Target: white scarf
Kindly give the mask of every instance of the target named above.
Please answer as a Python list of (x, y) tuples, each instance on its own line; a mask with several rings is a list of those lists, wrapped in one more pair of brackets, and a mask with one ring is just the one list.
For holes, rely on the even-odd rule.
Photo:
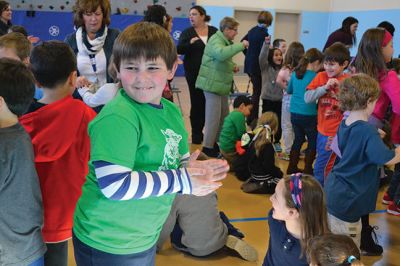
[(84, 43), (82, 37), (82, 31), (84, 30), (80, 26), (76, 32), (76, 38), (78, 50), (80, 53), (84, 52), (89, 55), (96, 54), (102, 49), (107, 36), (108, 29), (105, 25), (104, 32), (101, 36), (100, 36), (92, 40), (90, 40), (86, 34), (87, 41), (93, 46), (89, 49)]

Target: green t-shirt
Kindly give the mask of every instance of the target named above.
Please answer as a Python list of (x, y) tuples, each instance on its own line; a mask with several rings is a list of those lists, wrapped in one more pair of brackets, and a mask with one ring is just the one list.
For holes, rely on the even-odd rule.
[(117, 201), (106, 198), (99, 188), (93, 164), (94, 161), (104, 161), (123, 166), (138, 171), (154, 171), (179, 168), (181, 157), (188, 154), (187, 134), (180, 111), (173, 103), (163, 99), (161, 101), (163, 107), (159, 108), (149, 104), (140, 104), (131, 99), (122, 89), (113, 100), (107, 104), (96, 118), (89, 125), (89, 132), (91, 143), (91, 153), (89, 165), (89, 172), (82, 190), (82, 194), (75, 209), (73, 230), (76, 236), (84, 243), (96, 249), (113, 254), (133, 254), (147, 250), (154, 246), (157, 241), (163, 225), (169, 213), (175, 194), (166, 195), (136, 200)]
[(245, 115), (241, 112), (234, 109), (224, 120), (223, 126), (219, 138), (219, 145), (221, 150), (225, 152), (235, 152), (235, 147), (236, 141), (241, 139), (242, 135), (246, 132)]

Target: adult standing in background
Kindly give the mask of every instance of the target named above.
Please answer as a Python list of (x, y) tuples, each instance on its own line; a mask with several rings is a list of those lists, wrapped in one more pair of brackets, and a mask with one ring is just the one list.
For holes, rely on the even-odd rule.
[(177, 48), (178, 54), (184, 55), (183, 63), (184, 62), (185, 77), (188, 84), (190, 95), (191, 104), (190, 115), (190, 121), (192, 129), (192, 144), (201, 144), (203, 139), (203, 129), (205, 121), (205, 100), (203, 91), (195, 86), (201, 63), (205, 47), (210, 37), (217, 32), (217, 28), (208, 25), (207, 22), (209, 22), (211, 18), (206, 13), (205, 9), (200, 6), (193, 6), (189, 12), (189, 17), (192, 27), (185, 29), (181, 34)]
[(8, 33), (8, 29), (11, 27), (12, 11), (9, 3), (5, 1), (0, 1), (0, 36)]
[(247, 48), (249, 44), (245, 39), (240, 43), (233, 44), (233, 40), (237, 34), (239, 24), (236, 19), (229, 17), (224, 17), (220, 23), (220, 29), (210, 39), (205, 48), (200, 68), (198, 77), (196, 81), (196, 87), (203, 90), (206, 102), (205, 117), (205, 129), (203, 147), (203, 152), (210, 157), (217, 157), (219, 153), (219, 149), (216, 142), (218, 138), (224, 119), (229, 114), (228, 97), (231, 90), (233, 82), (233, 73), (238, 72), (238, 68), (233, 62), (232, 57)]
[(262, 85), (261, 80), (261, 72), (259, 62), (259, 55), (262, 47), (265, 40), (265, 37), (269, 36), (268, 27), (272, 24), (273, 18), (272, 14), (268, 11), (261, 11), (258, 15), (257, 20), (258, 24), (251, 29), (249, 31), (241, 40), (247, 40), (249, 43), (249, 47), (244, 51), (245, 55), (244, 72), (248, 74), (251, 80), (253, 87), (252, 102), (253, 108), (247, 120), (249, 125), (253, 120), (258, 118), (259, 107), (259, 103)]
[(339, 42), (343, 43), (346, 47), (350, 48), (356, 44), (356, 36), (355, 34), (357, 30), (358, 26), (358, 20), (355, 18), (350, 16), (350, 17), (345, 18), (342, 22), (342, 27), (339, 29), (330, 34), (323, 49), (323, 51), (334, 43)]
[(109, 64), (114, 42), (120, 31), (108, 28), (110, 21), (111, 8), (109, 0), (77, 0), (73, 8), (74, 16), (74, 25), (77, 30), (66, 37), (65, 41), (73, 50), (77, 57), (78, 74), (77, 87), (86, 87), (91, 86), (95, 89), (100, 87), (107, 83), (112, 83), (113, 79), (108, 72), (108, 66)]

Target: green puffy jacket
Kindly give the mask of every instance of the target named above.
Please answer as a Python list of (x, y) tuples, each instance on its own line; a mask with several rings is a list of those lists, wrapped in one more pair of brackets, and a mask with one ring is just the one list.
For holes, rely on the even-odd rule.
[(231, 57), (245, 49), (242, 43), (233, 44), (233, 42), (228, 40), (221, 31), (217, 31), (209, 40), (205, 48), (198, 76), (196, 82), (196, 87), (205, 91), (214, 93), (220, 95), (228, 95), (232, 87), (233, 77), (234, 64)]

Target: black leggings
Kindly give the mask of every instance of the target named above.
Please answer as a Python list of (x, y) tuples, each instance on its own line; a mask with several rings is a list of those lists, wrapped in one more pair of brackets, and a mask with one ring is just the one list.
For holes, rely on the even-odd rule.
[(262, 113), (269, 111), (273, 112), (277, 115), (278, 119), (278, 128), (277, 132), (274, 136), (274, 143), (280, 143), (280, 140), (282, 135), (281, 122), (282, 102), (283, 101), (272, 101), (263, 99)]
[(55, 243), (46, 243), (47, 248), (47, 252), (44, 255), (44, 261), (45, 266), (67, 266), (68, 262), (68, 241), (63, 241), (65, 242)]

